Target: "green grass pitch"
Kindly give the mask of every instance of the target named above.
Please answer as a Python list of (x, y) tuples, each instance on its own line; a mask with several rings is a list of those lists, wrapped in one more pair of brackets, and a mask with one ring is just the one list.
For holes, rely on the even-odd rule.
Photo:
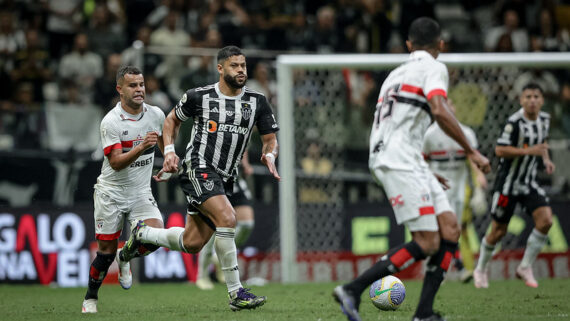
[[(346, 320), (330, 294), (336, 283), (313, 283), (288, 285), (274, 284), (252, 288), (253, 293), (269, 297), (266, 305), (256, 310), (233, 312), (228, 308), (225, 286), (219, 285), (212, 291), (201, 291), (192, 284), (135, 284), (128, 292), (115, 285), (104, 285), (100, 290), (98, 307), (99, 313), (95, 315), (84, 315), (80, 314), (85, 288), (55, 288), (40, 286), (22, 286), (0, 285), (0, 304), (2, 320), (134, 320), (208, 320), (231, 321), (235, 320), (260, 321), (301, 321)], [(570, 279), (539, 280), (541, 286), (537, 289), (526, 288), (521, 281), (515, 280), (491, 282), (490, 288), (477, 290), (470, 284), (446, 281), (437, 295), (435, 309), (440, 312), (449, 320), (570, 320)], [(421, 281), (405, 281), (407, 298), (399, 310), (392, 312), (378, 311), (369, 301), (367, 291), (363, 293), (360, 311), (363, 320), (411, 320), (419, 297)]]

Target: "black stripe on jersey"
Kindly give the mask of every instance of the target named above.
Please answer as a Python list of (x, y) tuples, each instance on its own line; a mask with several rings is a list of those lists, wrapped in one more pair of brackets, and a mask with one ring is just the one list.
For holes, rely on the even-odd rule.
[(406, 97), (399, 96), (395, 96), (395, 100), (400, 103), (403, 103), (418, 107), (427, 112), (432, 120), (433, 120), (433, 116), (431, 112), (431, 110), (428, 103), (417, 99)]
[(462, 160), (466, 160), (466, 157), (464, 156), (455, 156), (457, 157), (449, 158), (430, 158), (429, 161), (443, 162), (447, 162), (453, 160), (457, 160), (461, 161)]

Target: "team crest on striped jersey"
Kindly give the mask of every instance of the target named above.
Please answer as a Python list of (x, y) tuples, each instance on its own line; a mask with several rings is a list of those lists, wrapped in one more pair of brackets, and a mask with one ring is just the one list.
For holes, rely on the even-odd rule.
[(214, 187), (214, 181), (212, 180), (206, 180), (203, 184), (204, 188), (209, 191), (212, 191)]
[(244, 103), (243, 105), (242, 103), (242, 108), (241, 113), (242, 111), (242, 117), (246, 120), (248, 120), (250, 118), (252, 114), (252, 110), (250, 104), (246, 103)]

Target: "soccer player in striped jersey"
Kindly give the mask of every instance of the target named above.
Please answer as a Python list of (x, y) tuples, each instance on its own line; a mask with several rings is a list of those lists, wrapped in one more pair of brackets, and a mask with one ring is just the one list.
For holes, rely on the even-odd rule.
[(280, 180), (275, 164), (278, 149), (276, 133), (279, 129), (269, 103), (264, 95), (244, 86), (247, 80), (246, 59), (239, 47), (229, 46), (221, 49), (218, 53), (218, 64), (219, 82), (208, 86), (188, 90), (166, 118), (164, 125), (165, 158), (163, 168), (157, 176), (178, 171), (179, 159), (174, 150), (173, 144), (182, 122), (192, 118), (194, 123), (191, 137), (179, 174), (180, 183), (188, 202), (188, 212), (186, 228), (174, 227), (167, 229), (152, 228), (140, 222), (133, 230), (129, 244), (140, 242), (153, 244), (184, 252), (198, 253), (214, 233), (215, 237), (214, 245), (225, 279), (229, 294), (229, 305), (232, 310), (253, 309), (264, 304), (267, 297), (257, 296), (242, 287), (239, 276), (235, 239), (236, 213), (226, 195), (232, 191), (239, 164), (255, 125), (260, 133), (263, 145), (261, 161), (275, 179)]
[(488, 288), (488, 263), (491, 258), (496, 245), (506, 234), (508, 225), (517, 204), (521, 205), (534, 220), (535, 226), (528, 239), (523, 258), (520, 264), (516, 269), (516, 275), (523, 280), (527, 286), (535, 288), (539, 286), (533, 274), (531, 266), (547, 240), (547, 234), (552, 224), (552, 211), (544, 191), (537, 183), (536, 178), (539, 162), (543, 163), (547, 174), (553, 174), (555, 166), (549, 157), (547, 141), (550, 123), (550, 115), (541, 111), (544, 101), (542, 89), (536, 84), (530, 83), (523, 87), (519, 100), (522, 108), (509, 117), (495, 148), (495, 153), (500, 159), (491, 206), (491, 213), (492, 219), (491, 230), (482, 241), (478, 263), (474, 273), (475, 288)]
[(138, 68), (131, 66), (120, 67), (116, 78), (117, 82), (116, 89), (120, 95), (120, 101), (103, 119), (100, 127), (102, 146), (105, 154), (101, 172), (94, 187), (94, 212), (95, 230), (98, 247), (97, 254), (90, 267), (88, 287), (82, 307), (82, 313), (97, 313), (98, 291), (112, 262), (116, 260), (119, 266), (119, 280), (122, 287), (129, 290), (132, 280), (129, 262), (131, 258), (149, 254), (159, 247), (151, 244), (146, 244), (125, 255), (125, 251), (117, 251), (119, 237), (126, 219), (132, 222), (143, 221), (148, 225), (158, 228), (163, 228), (162, 216), (153, 197), (150, 184), (154, 159), (155, 145), (164, 150), (161, 138), (164, 118), (164, 112), (158, 107), (144, 103), (145, 95), (144, 77)]
[(397, 223), (406, 225), (412, 234), (412, 241), (393, 248), (375, 264), (351, 282), (336, 287), (332, 294), (349, 320), (357, 321), (361, 319), (358, 312), (361, 294), (372, 282), (405, 269), (415, 262), (430, 257), (419, 302), (413, 320), (444, 320), (441, 316), (433, 311), (433, 301), (456, 250), (460, 232), (457, 219), (437, 178), (429, 169), (422, 155), (423, 138), (428, 127), (434, 119), (446, 134), (458, 142), (465, 152), (466, 156), (485, 172), (489, 172), (489, 161), (470, 145), (457, 121), (447, 105), (448, 72), (446, 66), (436, 60), (442, 46), (439, 25), (432, 18), (420, 17), (412, 23), (409, 30), (407, 46), (411, 53), (408, 60), (390, 73), (381, 87), (370, 138), (370, 152), (369, 167), (376, 179), (382, 184), (394, 211)]

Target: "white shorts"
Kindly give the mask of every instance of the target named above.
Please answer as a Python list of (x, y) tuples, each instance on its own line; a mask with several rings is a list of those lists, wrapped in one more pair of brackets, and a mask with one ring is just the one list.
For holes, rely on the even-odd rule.
[(394, 170), (383, 167), (371, 170), (383, 186), (389, 200), (394, 211), (397, 223), (406, 225), (410, 231), (438, 231), (439, 229), (436, 216), (447, 211), (452, 211), (450, 204), (443, 189), (431, 171), (427, 168), (419, 168), (412, 171)]
[(94, 196), (94, 215), (96, 239), (101, 240), (114, 240), (119, 238), (126, 218), (130, 222), (141, 220), (154, 219), (158, 219), (162, 221), (162, 215), (159, 210), (152, 194), (145, 193), (133, 198), (122, 200), (113, 199), (112, 197), (95, 189)]

